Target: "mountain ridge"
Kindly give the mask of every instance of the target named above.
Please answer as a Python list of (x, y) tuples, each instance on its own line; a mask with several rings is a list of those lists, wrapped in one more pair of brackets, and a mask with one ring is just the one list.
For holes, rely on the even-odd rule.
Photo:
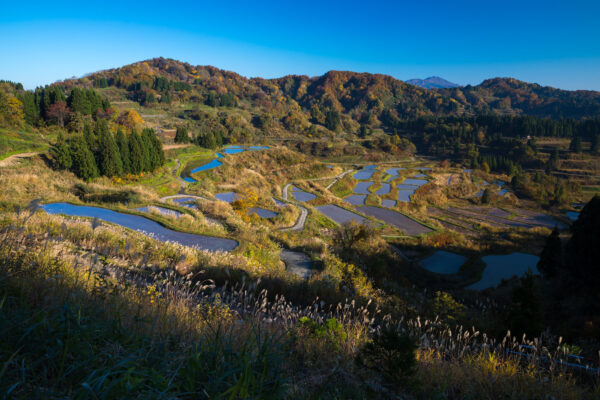
[(344, 114), (356, 123), (380, 125), (383, 119), (407, 119), (428, 116), (443, 116), (461, 114), (529, 115), (553, 118), (582, 118), (600, 115), (600, 92), (584, 90), (569, 91), (517, 80), (513, 78), (490, 78), (478, 85), (430, 90), (399, 80), (389, 75), (331, 70), (320, 76), (292, 75), (268, 79), (258, 77), (248, 78), (236, 73), (211, 66), (197, 66), (171, 59), (155, 58), (89, 74), (79, 79), (68, 79), (54, 84), (61, 86), (97, 86), (98, 79), (106, 79), (106, 84), (127, 89), (133, 99), (144, 98), (144, 93), (160, 96), (155, 86), (156, 77), (186, 84), (201, 97), (213, 91), (220, 95), (230, 94), (241, 100), (267, 108), (287, 108), (287, 113), (297, 109), (317, 120), (324, 119), (327, 110), (332, 109)]
[(432, 76), (424, 79), (411, 79), (404, 81), (406, 83), (418, 86), (427, 89), (436, 89), (457, 87), (461, 85), (449, 81), (443, 78), (436, 76)]

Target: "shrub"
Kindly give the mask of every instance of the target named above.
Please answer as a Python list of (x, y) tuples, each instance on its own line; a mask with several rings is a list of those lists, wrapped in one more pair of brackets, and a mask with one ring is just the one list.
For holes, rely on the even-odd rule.
[(408, 335), (400, 333), (393, 327), (388, 327), (383, 329), (379, 335), (375, 336), (373, 340), (367, 343), (359, 353), (356, 358), (357, 365), (379, 372), (390, 383), (397, 385), (407, 383), (408, 379), (415, 374), (417, 362), (415, 354), (417, 349), (416, 340)]

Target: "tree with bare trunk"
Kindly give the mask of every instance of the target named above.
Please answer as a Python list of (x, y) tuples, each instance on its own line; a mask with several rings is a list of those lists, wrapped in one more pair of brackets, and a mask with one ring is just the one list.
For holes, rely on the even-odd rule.
[(64, 128), (64, 123), (66, 119), (70, 113), (70, 109), (64, 101), (58, 101), (53, 104), (47, 109), (46, 113), (48, 118), (53, 120), (62, 128)]

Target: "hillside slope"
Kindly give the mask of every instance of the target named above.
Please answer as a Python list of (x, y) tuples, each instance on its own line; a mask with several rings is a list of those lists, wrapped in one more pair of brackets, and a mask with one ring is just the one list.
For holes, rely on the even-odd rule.
[(327, 125), (327, 113), (332, 110), (341, 114), (342, 120), (349, 127), (356, 127), (358, 123), (374, 126), (385, 125), (396, 118), (407, 119), (430, 115), (479, 114), (494, 113), (516, 115), (531, 115), (554, 118), (582, 118), (600, 115), (600, 92), (588, 91), (567, 91), (528, 83), (509, 78), (498, 78), (486, 80), (480, 85), (433, 90), (428, 90), (401, 81), (387, 75), (341, 71), (330, 71), (321, 76), (313, 77), (291, 75), (276, 79), (246, 78), (238, 74), (208, 66), (196, 66), (170, 59), (156, 58), (118, 68), (97, 72), (82, 78), (56, 83), (61, 86), (115, 87), (126, 90), (126, 94), (129, 99), (145, 104), (160, 101), (183, 101), (239, 107), (269, 113), (282, 118), (287, 116), (291, 125), (305, 125), (309, 120), (315, 123)]

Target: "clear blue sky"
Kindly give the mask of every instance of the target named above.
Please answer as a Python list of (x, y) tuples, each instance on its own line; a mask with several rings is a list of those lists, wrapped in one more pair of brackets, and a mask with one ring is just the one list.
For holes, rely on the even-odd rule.
[(237, 72), (245, 76), (277, 77), (289, 74), (319, 75), (333, 69), (389, 74), (403, 80), (437, 75), (460, 84), (477, 84), (489, 77), (506, 76), (567, 89), (600, 89), (600, 1), (563, 0), (475, 1), (448, 0), (440, 1), (317, 1), (291, 2), (283, 0), (266, 2), (215, 0), (208, 2), (159, 1), (45, 2), (21, 1), (4, 2), (0, 16), (0, 78), (21, 82), (29, 88), (59, 80), (158, 56), (174, 58), (194, 64), (210, 65)]

